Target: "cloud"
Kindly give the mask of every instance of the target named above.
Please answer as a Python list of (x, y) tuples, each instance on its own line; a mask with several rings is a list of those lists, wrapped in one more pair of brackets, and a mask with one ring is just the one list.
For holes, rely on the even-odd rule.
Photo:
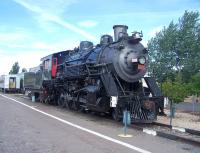
[(50, 14), (48, 13), (59, 15), (63, 13), (69, 6), (77, 2), (76, 0), (58, 0), (54, 1), (44, 0), (14, 0), (14, 1), (28, 9), (34, 12), (39, 13), (46, 13)]
[(163, 26), (159, 26), (154, 28), (148, 33), (148, 35), (150, 38), (155, 37), (156, 33), (160, 32), (163, 28)]
[(58, 17), (55, 17), (50, 19), (49, 17), (49, 21), (52, 21), (60, 25), (61, 25), (66, 28), (83, 36), (88, 39), (92, 41), (98, 41), (98, 39), (94, 36), (83, 30), (79, 28), (78, 28), (75, 26), (69, 23), (64, 21)]
[(8, 74), (10, 70), (11, 69), (13, 64), (17, 61), (19, 62), (19, 65), (22, 70), (22, 68), (26, 68), (28, 69), (32, 67), (38, 66), (40, 63), (40, 58), (46, 55), (47, 54), (46, 51), (34, 51), (30, 52), (29, 50), (29, 52), (21, 54), (10, 54), (6, 53), (0, 54), (1, 62), (0, 60), (1, 65), (5, 65), (7, 66), (2, 66), (0, 70), (0, 75), (4, 74)]
[(94, 21), (88, 20), (80, 22), (77, 24), (81, 27), (91, 28), (96, 26), (98, 23)]
[[(48, 44), (43, 42), (35, 42), (31, 44), (30, 47), (34, 49), (45, 50), (51, 50), (52, 48), (52, 44)], [(29, 46), (25, 46), (23, 47), (27, 47)]]
[(0, 33), (0, 42), (9, 42), (7, 41), (11, 42), (9, 41), (15, 41), (24, 40), (28, 38), (28, 35), (26, 33), (22, 32), (2, 32), (4, 33)]
[(147, 45), (148, 43), (149, 42), (143, 39), (141, 42), (143, 44), (145, 48), (149, 46)]
[(31, 0), (27, 1), (23, 0), (13, 0), (17, 3), (29, 10), (37, 14), (37, 19), (38, 17), (41, 23), (41, 19), (44, 22), (52, 22), (57, 24), (65, 28), (81, 35), (84, 37), (93, 41), (97, 41), (96, 37), (85, 31), (68, 22), (67, 22), (61, 18), (61, 14), (67, 6), (68, 6), (75, 2), (73, 0), (63, 1), (65, 0), (51, 1), (46, 1), (48, 0), (42, 1), (39, 0), (35, 1)]
[(43, 42), (35, 42), (29, 46), (32, 48), (42, 50), (46, 50), (54, 52), (57, 52), (63, 50), (68, 50), (73, 49), (79, 45), (79, 41), (75, 41), (71, 40), (73, 41), (68, 40), (64, 40), (62, 41), (56, 42), (52, 44)]
[[(78, 46), (80, 42), (78, 40), (74, 41), (76, 40), (61, 40), (63, 41), (59, 41), (52, 43), (48, 42), (50, 43), (39, 41), (32, 42), (20, 44), (19, 43), (15, 44), (14, 43), (7, 46), (5, 46), (9, 49), (14, 49), (18, 50), (21, 49), (20, 53), (21, 52), (23, 51), (21, 50), (25, 50), (26, 52), (34, 50), (43, 51), (41, 50), (46, 51), (52, 51), (57, 52), (61, 50), (68, 50), (73, 49)], [(1, 50), (0, 48), (0, 52), (1, 54)]]
[(0, 49), (0, 57), (1, 55), (1, 54), (5, 52), (4, 50)]
[[(0, 65), (5, 65), (7, 66), (2, 66), (0, 70), (0, 75), (4, 74), (8, 74), (14, 62), (18, 61), (19, 63), (20, 68), (24, 68), (28, 69), (32, 67), (38, 66), (40, 63), (40, 59), (43, 57), (56, 52), (61, 51), (73, 49), (75, 47), (79, 45), (79, 41), (69, 40), (62, 40), (64, 41), (60, 41), (53, 43), (49, 43), (38, 41), (39, 42), (34, 42), (27, 44), (10, 44), (10, 49), (14, 49), (15, 51), (16, 52), (9, 52), (9, 49), (1, 49), (0, 47)], [(16, 50), (20, 50), (20, 52), (16, 51)]]
[[(59, 51), (68, 49), (72, 49), (78, 45), (80, 43), (79, 42), (64, 40), (66, 41), (61, 41), (50, 44), (51, 43), (41, 42), (33, 42), (29, 44), (20, 44), (22, 45), (14, 44), (10, 44), (10, 48), (6, 49), (0, 48), (0, 65), (4, 65), (6, 66), (2, 66), (0, 70), (0, 75), (4, 74), (8, 74), (14, 62), (18, 61), (21, 68), (25, 68), (28, 69), (32, 67), (38, 66), (40, 63), (40, 59), (45, 56), (56, 52)], [(12, 51), (14, 48), (14, 52)]]

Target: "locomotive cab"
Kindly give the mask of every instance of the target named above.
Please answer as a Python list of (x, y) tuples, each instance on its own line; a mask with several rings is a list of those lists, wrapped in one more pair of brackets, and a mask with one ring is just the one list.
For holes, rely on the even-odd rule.
[(69, 53), (69, 51), (63, 51), (61, 52), (55, 53), (45, 57), (41, 59), (42, 63), (42, 68), (44, 76), (44, 80), (50, 80), (54, 78), (58, 75), (59, 75), (58, 72), (61, 73), (63, 72), (63, 67), (62, 65), (65, 60), (66, 57)]

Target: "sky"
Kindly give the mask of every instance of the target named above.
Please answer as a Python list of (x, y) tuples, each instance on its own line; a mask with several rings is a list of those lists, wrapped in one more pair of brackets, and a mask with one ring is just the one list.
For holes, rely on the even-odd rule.
[(144, 36), (142, 42), (145, 46), (150, 38), (151, 38), (165, 26), (166, 26), (173, 20), (175, 23), (182, 16), (185, 10), (192, 11), (200, 10), (200, 0), (128, 0), (101, 0), (97, 1), (93, 0), (18, 0), (0, 0), (0, 75), (4, 74), (8, 74), (14, 62), (18, 61), (21, 69), (24, 68), (28, 69), (40, 65), (40, 58), (41, 58), (49, 54), (63, 50), (72, 49), (79, 45), (80, 41), (85, 40), (91, 41), (95, 44), (98, 44), (102, 34), (108, 34), (113, 35), (113, 25), (120, 24), (127, 25), (129, 34), (134, 31), (142, 31)]

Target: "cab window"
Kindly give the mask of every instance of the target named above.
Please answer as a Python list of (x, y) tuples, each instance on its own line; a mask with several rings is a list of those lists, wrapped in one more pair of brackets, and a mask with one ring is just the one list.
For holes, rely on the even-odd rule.
[(45, 70), (49, 70), (51, 66), (50, 65), (50, 60), (49, 59), (45, 61), (44, 62), (44, 68)]

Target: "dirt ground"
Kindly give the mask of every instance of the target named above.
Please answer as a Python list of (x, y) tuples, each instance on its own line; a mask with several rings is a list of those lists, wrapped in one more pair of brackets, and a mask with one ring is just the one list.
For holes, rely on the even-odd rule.
[[(193, 114), (186, 112), (177, 111), (175, 115), (175, 118), (172, 119), (172, 126), (176, 126), (186, 128), (198, 130), (200, 131), (200, 113)], [(169, 110), (165, 110), (165, 114), (166, 112), (167, 116), (158, 116), (157, 122), (166, 124), (170, 124)]]

